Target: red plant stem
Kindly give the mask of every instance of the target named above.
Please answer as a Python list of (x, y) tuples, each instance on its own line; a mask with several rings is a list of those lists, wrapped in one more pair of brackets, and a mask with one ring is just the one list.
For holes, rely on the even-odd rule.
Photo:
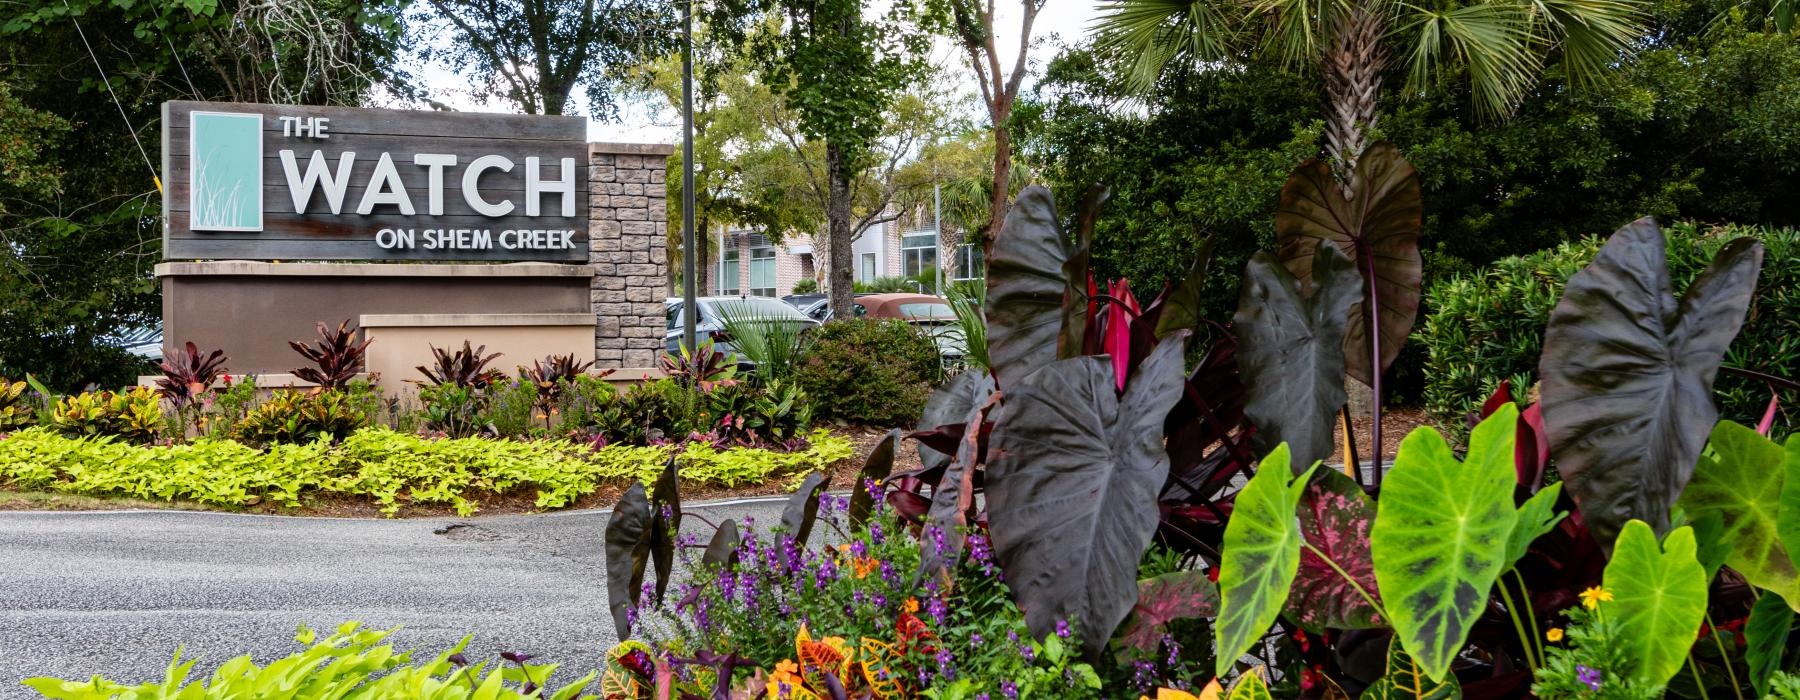
[(1372, 250), (1358, 250), (1358, 258), (1363, 267), (1368, 288), (1365, 321), (1371, 349), (1372, 431), (1371, 445), (1374, 469), (1374, 483), (1378, 488), (1382, 482), (1384, 473), (1382, 466), (1383, 441), (1382, 436), (1382, 383), (1383, 365), (1378, 321), (1380, 310), (1376, 272)]

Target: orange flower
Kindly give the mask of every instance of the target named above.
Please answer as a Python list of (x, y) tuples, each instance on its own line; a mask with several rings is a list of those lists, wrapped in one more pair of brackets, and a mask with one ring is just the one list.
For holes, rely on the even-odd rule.
[(797, 663), (791, 660), (784, 659), (776, 664), (776, 675), (797, 675), (799, 671)]
[(875, 558), (866, 557), (853, 560), (854, 575), (856, 579), (860, 580), (865, 578), (878, 567), (878, 562)]
[(904, 603), (902, 607), (903, 611), (909, 613), (917, 613), (921, 607), (916, 597), (909, 597)]

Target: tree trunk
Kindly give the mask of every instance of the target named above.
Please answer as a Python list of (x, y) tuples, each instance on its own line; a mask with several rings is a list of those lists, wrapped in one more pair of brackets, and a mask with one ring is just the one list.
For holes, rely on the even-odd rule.
[(829, 191), (827, 205), (829, 261), (830, 268), (827, 279), (829, 305), (835, 318), (843, 319), (853, 318), (853, 276), (852, 233), (850, 229), (850, 172), (841, 147), (827, 142), (826, 150), (827, 172)]
[(1353, 196), (1356, 190), (1355, 173), (1356, 162), (1367, 146), (1367, 133), (1376, 125), (1378, 101), (1382, 83), (1382, 73), (1388, 62), (1388, 55), (1381, 42), (1385, 28), (1377, 14), (1367, 9), (1359, 9), (1347, 18), (1332, 38), (1332, 46), (1323, 59), (1322, 71), (1328, 102), (1328, 111), (1325, 128), (1326, 151), (1346, 196)]
[(995, 125), (993, 134), (995, 150), (994, 170), (990, 195), (990, 217), (982, 236), (984, 252), (992, 253), (992, 243), (1000, 228), (1009, 207), (1010, 171), (1012, 158), (1009, 129), (1004, 125), (1010, 111), (1010, 102), (1005, 102), (995, 113), (1001, 115)]

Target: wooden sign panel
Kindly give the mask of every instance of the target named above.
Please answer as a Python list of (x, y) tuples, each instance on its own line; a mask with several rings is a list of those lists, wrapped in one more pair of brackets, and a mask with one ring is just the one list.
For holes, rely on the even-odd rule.
[(584, 118), (182, 101), (163, 104), (164, 259), (518, 261), (587, 262), (589, 171)]

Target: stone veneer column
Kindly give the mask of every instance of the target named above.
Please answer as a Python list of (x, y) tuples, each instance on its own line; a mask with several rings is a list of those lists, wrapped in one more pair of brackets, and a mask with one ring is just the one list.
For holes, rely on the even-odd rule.
[(590, 263), (594, 270), (591, 289), (592, 308), (596, 317), (595, 359), (597, 368), (647, 369), (656, 367), (656, 358), (663, 348), (666, 325), (664, 299), (668, 287), (666, 193), (666, 160), (675, 147), (664, 144), (590, 143), (589, 147), (590, 183)]

